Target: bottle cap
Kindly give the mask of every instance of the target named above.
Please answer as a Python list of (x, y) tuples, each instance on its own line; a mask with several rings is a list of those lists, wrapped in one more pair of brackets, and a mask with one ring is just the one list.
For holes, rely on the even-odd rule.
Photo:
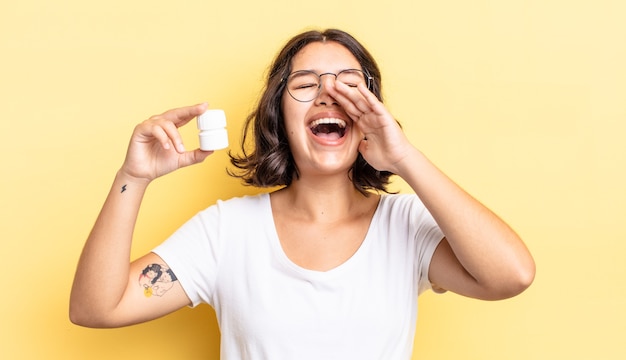
[(225, 112), (220, 109), (210, 109), (205, 112), (197, 117), (197, 125), (199, 130), (210, 130), (215, 129), (222, 128), (226, 127), (226, 119)]

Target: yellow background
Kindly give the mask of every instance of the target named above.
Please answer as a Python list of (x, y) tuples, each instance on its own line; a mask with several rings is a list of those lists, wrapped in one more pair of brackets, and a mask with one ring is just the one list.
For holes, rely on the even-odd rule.
[[(0, 145), (2, 175), (0, 186), (0, 244), (2, 277), (0, 299), (0, 359), (218, 359), (219, 332), (213, 311), (207, 306), (181, 311), (151, 323), (115, 330), (84, 329), (70, 324), (67, 314), (69, 292), (77, 257), (123, 157), (134, 124), (170, 108), (205, 101), (227, 112), (231, 145), (238, 145), (243, 120), (259, 94), (262, 78), (274, 55), (289, 37), (308, 28), (340, 27), (359, 37), (380, 62), (387, 105), (417, 146), (461, 185), (507, 220), (523, 237), (536, 258), (538, 272), (534, 285), (519, 297), (501, 302), (481, 302), (450, 294), (421, 296), (414, 359), (626, 359), (626, 264), (626, 186), (626, 5), (621, 1), (514, 0), (510, 1), (318, 1), (299, 3), (292, 0), (264, 1), (82, 1), (5, 0), (0, 7)], [(224, 174), (228, 156), (221, 151), (202, 164), (158, 180), (150, 187), (140, 215), (133, 252), (135, 257), (148, 251), (197, 211), (219, 199), (256, 192)], [(196, 130), (193, 124), (182, 130), (188, 147), (197, 146)], [(399, 180), (394, 188), (409, 191)]]

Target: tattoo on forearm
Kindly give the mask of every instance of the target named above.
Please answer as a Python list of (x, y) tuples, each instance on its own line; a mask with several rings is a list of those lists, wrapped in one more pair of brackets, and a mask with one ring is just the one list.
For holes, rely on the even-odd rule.
[(125, 192), (127, 189), (127, 184), (124, 184), (121, 188), (121, 193)]
[(166, 292), (172, 288), (177, 278), (170, 268), (163, 264), (149, 264), (142, 272), (139, 277), (139, 284), (144, 290), (144, 294), (146, 297), (150, 297), (154, 295), (159, 297), (163, 296)]

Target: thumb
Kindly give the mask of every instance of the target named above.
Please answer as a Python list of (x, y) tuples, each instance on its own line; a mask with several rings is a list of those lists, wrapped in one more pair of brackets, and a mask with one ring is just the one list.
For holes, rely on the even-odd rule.
[(199, 149), (195, 149), (195, 150), (187, 152), (183, 155), (180, 161), (180, 167), (184, 167), (200, 163), (204, 161), (207, 157), (211, 155), (215, 151), (204, 151)]
[(364, 136), (359, 145), (359, 151), (362, 152), (362, 153), (367, 151), (368, 147), (369, 144), (366, 136)]

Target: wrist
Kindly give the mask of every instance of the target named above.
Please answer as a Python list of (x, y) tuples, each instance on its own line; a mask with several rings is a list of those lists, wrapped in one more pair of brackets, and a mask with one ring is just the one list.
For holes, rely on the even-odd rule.
[(398, 162), (394, 164), (394, 169), (393, 173), (397, 175), (406, 180), (407, 178), (411, 177), (413, 173), (419, 173), (419, 168), (424, 160), (426, 159), (424, 155), (416, 148), (414, 146), (410, 146), (406, 151), (405, 155)]
[(118, 187), (120, 192), (125, 192), (131, 188), (135, 189), (139, 189), (141, 191), (145, 191), (149, 184), (150, 184), (151, 180), (144, 178), (139, 178), (134, 176), (127, 173), (122, 169), (117, 172), (115, 179), (115, 185)]

